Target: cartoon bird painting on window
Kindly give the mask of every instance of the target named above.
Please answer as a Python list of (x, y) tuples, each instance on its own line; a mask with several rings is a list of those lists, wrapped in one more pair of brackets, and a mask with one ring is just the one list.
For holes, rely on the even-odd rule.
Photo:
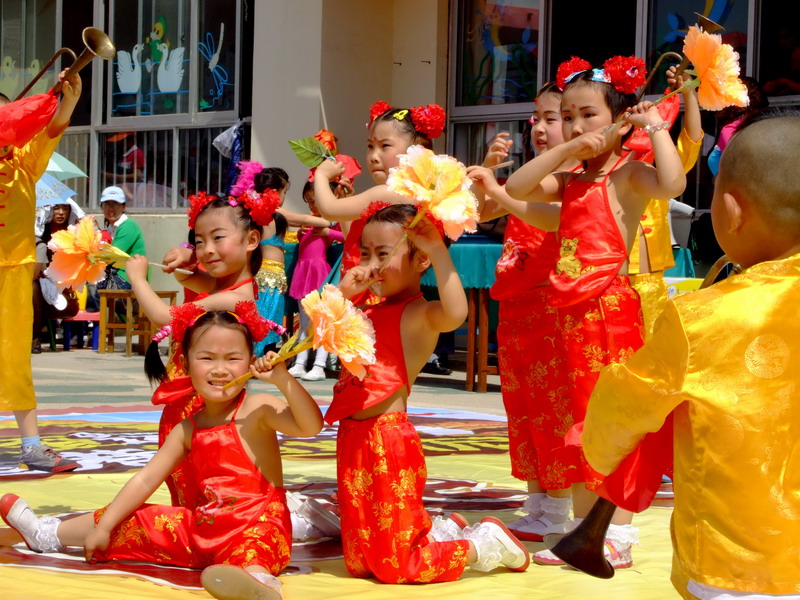
[(219, 63), (224, 37), (224, 23), (220, 23), (220, 29), (219, 44), (216, 43), (211, 32), (206, 32), (206, 41), (198, 43), (198, 48), (200, 53), (208, 62), (207, 66), (213, 79), (213, 85), (207, 91), (209, 95), (208, 99), (204, 97), (199, 102), (200, 109), (209, 109), (217, 105), (221, 104), (226, 86), (231, 86), (234, 84), (229, 83), (229, 77), (228, 73)]

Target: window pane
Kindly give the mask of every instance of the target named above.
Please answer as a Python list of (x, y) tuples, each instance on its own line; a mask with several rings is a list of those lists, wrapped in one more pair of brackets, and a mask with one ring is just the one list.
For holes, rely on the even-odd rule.
[(800, 7), (795, 3), (761, 3), (761, 43), (758, 75), (765, 91), (769, 96), (800, 95), (800, 24)]
[(637, 0), (617, 0), (612, 3), (599, 4), (594, 0), (575, 0), (568, 2), (553, 1), (552, 20), (551, 67), (548, 76), (553, 81), (559, 64), (575, 55), (588, 61), (596, 68), (600, 68), (607, 58), (618, 55), (631, 55), (635, 53), (635, 38), (637, 22)]
[(113, 38), (118, 50), (112, 69), (113, 74), (109, 83), (112, 87), (111, 117), (128, 116), (188, 113), (189, 28), (189, 4), (187, 0), (126, 0), (114, 2)]
[[(700, 12), (706, 3), (695, 0), (651, 0), (650, 9), (650, 29), (648, 33), (648, 52), (647, 65), (650, 70), (662, 54), (668, 51), (682, 53), (683, 41), (689, 26), (697, 23), (695, 12)], [(747, 44), (747, 28), (748, 2), (714, 2), (710, 9), (707, 17), (726, 28), (720, 33), (724, 42), (732, 45), (739, 54), (743, 75), (746, 62)], [(677, 64), (678, 60), (664, 59), (646, 93), (662, 93), (666, 86), (665, 71), (669, 66)]]
[(173, 134), (172, 130), (121, 132), (101, 136), (101, 163), (103, 187), (113, 185), (121, 187), (125, 192), (128, 206), (132, 208), (170, 208), (172, 204), (172, 170)]
[(198, 49), (200, 54), (198, 64), (198, 110), (204, 112), (220, 110), (236, 110), (234, 93), (236, 57), (236, 44), (238, 32), (235, 6), (228, 0), (207, 0), (199, 4), (199, 38)]
[[(83, 29), (93, 22), (93, 0), (70, 0), (67, 10), (63, 10), (62, 23), (62, 45), (70, 48), (79, 55), (85, 48), (82, 38)], [(91, 121), (92, 93), (92, 62), (81, 71), (82, 85), (81, 99), (78, 103), (70, 120), (70, 125), (89, 125)], [(71, 63), (71, 59), (68, 55), (62, 59), (62, 68), (67, 68)], [(94, 61), (103, 62), (99, 58)]]
[[(2, 32), (0, 36), (0, 91), (12, 100), (22, 91), (32, 78), (51, 58), (55, 52), (54, 39), (52, 33), (55, 29), (55, 3), (47, 0), (24, 0), (15, 2), (0, 2), (0, 20), (2, 20)], [(47, 91), (55, 82), (55, 67), (51, 67), (27, 95), (31, 95)]]
[(453, 132), (454, 147), (454, 155), (458, 160), (467, 165), (481, 164), (490, 143), (497, 133), (508, 131), (511, 135), (510, 139), (514, 142), (507, 160), (514, 160), (515, 164), (508, 168), (499, 169), (496, 173), (498, 179), (503, 180), (522, 165), (530, 156), (523, 156), (523, 144), (522, 135), (526, 121), (498, 121), (475, 123), (461, 123), (455, 124)]
[(459, 34), (461, 51), (456, 60), (459, 75), (457, 105), (464, 106), (526, 102), (533, 102), (537, 89), (537, 66), (539, 35), (539, 20), (540, 0), (465, 0), (461, 5), (460, 30)]

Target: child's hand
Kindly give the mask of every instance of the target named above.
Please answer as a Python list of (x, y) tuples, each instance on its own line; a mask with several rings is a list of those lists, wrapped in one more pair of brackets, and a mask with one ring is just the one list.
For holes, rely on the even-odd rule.
[(258, 358), (250, 365), (250, 369), (253, 376), (264, 382), (271, 382), (275, 384), (280, 380), (290, 376), (284, 362), (279, 362), (273, 365), (269, 363), (273, 358), (277, 356), (277, 353), (270, 351), (263, 356)]
[(163, 271), (166, 273), (172, 273), (176, 268), (187, 267), (193, 267), (197, 261), (194, 250), (182, 247), (176, 247), (169, 250), (164, 256), (162, 263), (164, 266)]
[(341, 162), (324, 159), (322, 163), (316, 168), (315, 177), (321, 177), (327, 181), (331, 181), (344, 174), (345, 170), (344, 164)]
[(439, 231), (425, 215), (417, 224), (414, 228), (406, 229), (409, 240), (409, 242), (413, 244), (420, 250), (431, 256), (438, 251), (442, 250), (447, 251), (443, 238)]
[(73, 73), (68, 79), (66, 78), (67, 68), (58, 75), (58, 81), (63, 82), (61, 92), (66, 100), (68, 99), (76, 101), (80, 96), (82, 89), (82, 82), (78, 72)]
[(495, 197), (502, 188), (496, 179), (492, 170), (482, 166), (469, 166), (466, 170), (467, 175), (478, 187), (482, 189), (484, 193), (490, 197)]
[(131, 283), (143, 281), (146, 281), (149, 267), (148, 261), (146, 257), (139, 255), (135, 255), (126, 262), (125, 270), (128, 278)]
[(107, 549), (110, 543), (110, 534), (111, 532), (100, 526), (95, 526), (87, 535), (84, 541), (84, 552), (85, 560), (89, 563), (93, 563), (97, 562), (93, 555), (96, 550), (104, 551)]
[(378, 270), (378, 266), (371, 267), (367, 266), (357, 265), (348, 270), (341, 279), (339, 287), (342, 292), (344, 297), (349, 299), (363, 292), (373, 285), (383, 280)]
[(643, 101), (628, 110), (624, 116), (624, 120), (637, 127), (646, 127), (647, 125), (659, 123), (663, 120), (654, 103), (649, 101)]
[(615, 140), (613, 135), (603, 135), (603, 129), (597, 131), (587, 132), (565, 143), (565, 147), (574, 158), (578, 160), (586, 160), (597, 156), (607, 149)]
[(342, 198), (350, 196), (354, 194), (354, 188), (352, 180), (347, 177), (341, 176), (337, 182), (338, 185), (334, 191), (334, 195), (338, 198)]
[(510, 148), (513, 144), (513, 140), (509, 139), (511, 134), (507, 132), (499, 132), (493, 139), (489, 146), (486, 156), (481, 166), (487, 167), (491, 167), (505, 161), (508, 156)]
[[(677, 66), (670, 66), (666, 72), (666, 79), (669, 86), (677, 91), (685, 82), (691, 81), (692, 77), (684, 72), (684, 73), (676, 76)], [(691, 89), (683, 90), (683, 93), (691, 93)]]

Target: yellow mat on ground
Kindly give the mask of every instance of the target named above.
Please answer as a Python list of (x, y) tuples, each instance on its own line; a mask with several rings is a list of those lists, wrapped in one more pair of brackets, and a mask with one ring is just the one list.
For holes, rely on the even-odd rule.
[[(670, 509), (653, 508), (635, 518), (634, 524), (640, 528), (641, 546), (634, 549), (634, 568), (619, 571), (613, 580), (604, 581), (564, 568), (532, 565), (527, 572), (519, 574), (500, 569), (488, 575), (467, 571), (460, 581), (420, 586), (395, 586), (349, 577), (341, 559), (305, 561), (292, 561), (301, 573), (282, 576), (285, 600), (319, 600), (323, 598), (375, 599), (386, 600), (411, 598), (445, 600), (488, 598), (492, 600), (579, 598), (585, 599), (642, 600), (672, 599), (677, 597), (669, 581), (671, 550), (669, 535)], [(124, 574), (99, 572), (85, 573), (48, 571), (48, 555), (41, 555), (38, 566), (28, 567), (0, 564), (0, 577), (4, 599), (106, 600), (110, 598), (141, 599), (172, 599), (209, 598), (203, 591), (179, 589)], [(0, 494), (12, 492), (24, 497), (39, 514), (60, 513), (92, 509), (106, 504), (133, 473), (114, 474), (80, 474), (55, 476), (45, 479), (1, 483)], [(488, 487), (519, 488), (519, 482), (510, 478), (507, 454), (463, 457), (441, 456), (428, 458), (429, 477), (484, 481)], [(330, 480), (335, 478), (335, 461), (285, 460), (286, 484)], [(7, 545), (10, 531), (0, 529), (0, 552), (12, 552)], [(163, 487), (152, 498), (152, 502), (169, 502)], [(508, 523), (516, 517), (511, 510), (494, 513)], [(472, 522), (487, 513), (466, 512), (465, 516)], [(542, 544), (529, 543), (531, 552), (543, 548)], [(154, 567), (162, 572), (169, 567)]]

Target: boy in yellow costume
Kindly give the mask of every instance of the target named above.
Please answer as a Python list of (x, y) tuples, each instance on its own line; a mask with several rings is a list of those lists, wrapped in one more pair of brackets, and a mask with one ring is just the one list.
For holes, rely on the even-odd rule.
[[(33, 319), (32, 284), (35, 262), (35, 242), (34, 229), (36, 196), (35, 184), (45, 171), (49, 160), (68, 124), (81, 92), (81, 79), (76, 74), (64, 82), (61, 101), (48, 125), (23, 147), (7, 146), (0, 148), (0, 411), (13, 411), (19, 428), (22, 441), (22, 452), (19, 458), (20, 464), (30, 469), (60, 472), (76, 469), (79, 464), (65, 459), (41, 444), (37, 420), (36, 400), (33, 386), (30, 353), (30, 341)], [(7, 104), (9, 99), (2, 97), (0, 104)]]
[(711, 209), (715, 235), (725, 254), (747, 269), (709, 288), (671, 300), (657, 322), (652, 339), (626, 363), (610, 365), (602, 372), (588, 407), (583, 438), (584, 451), (590, 464), (601, 473), (609, 474), (648, 432), (658, 431), (668, 414), (674, 411), (675, 506), (672, 522), (673, 558), (672, 583), (685, 599), (800, 597), (800, 398), (797, 375), (800, 370), (800, 321), (797, 302), (800, 283), (800, 111), (773, 110), (743, 124), (723, 153)]

